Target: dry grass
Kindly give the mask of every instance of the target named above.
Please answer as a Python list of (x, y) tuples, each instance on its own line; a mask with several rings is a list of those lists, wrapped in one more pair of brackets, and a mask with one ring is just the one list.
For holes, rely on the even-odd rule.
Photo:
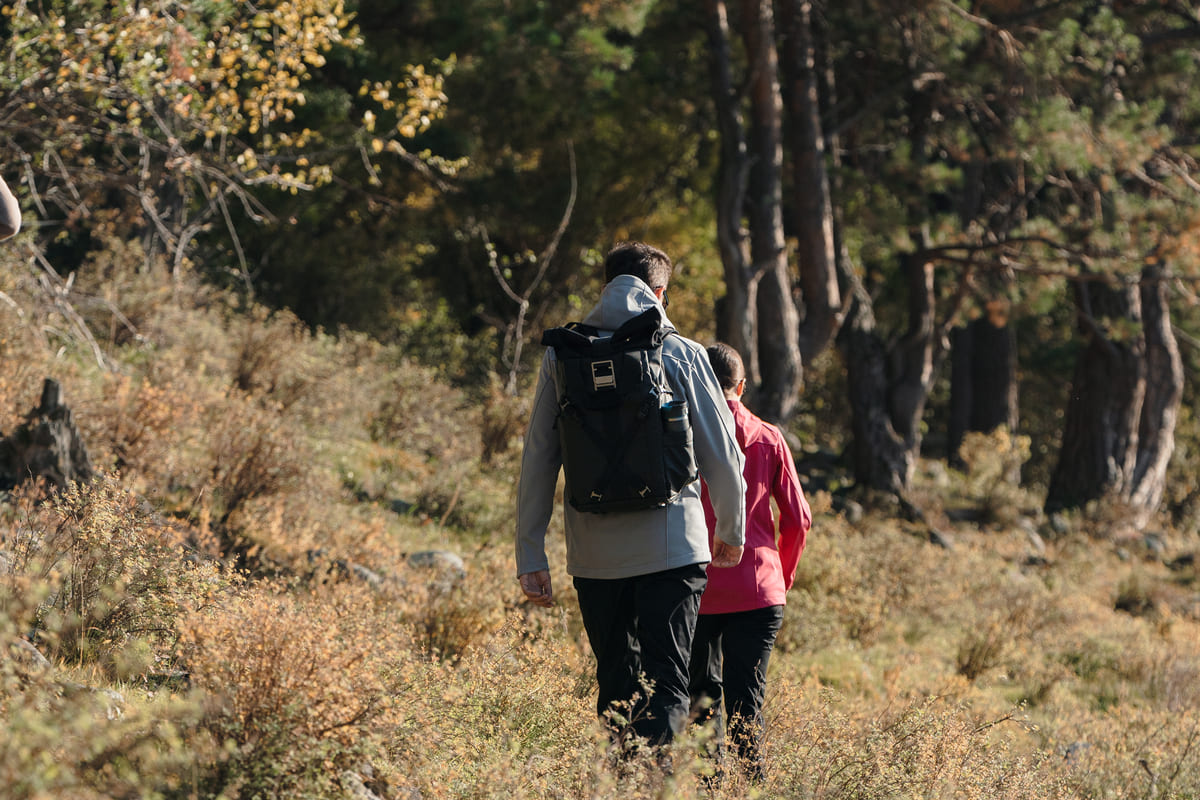
[[(87, 317), (118, 369), (97, 371), (83, 342), (50, 336), (54, 318), (13, 271), (0, 278), (0, 355), (0, 431), (9, 428), (35, 401), (45, 374), (61, 379), (102, 476), (43, 503), (31, 492), (0, 501), (0, 633), (5, 643), (31, 637), (51, 662), (40, 667), (15, 655), (0, 661), (0, 706), (9, 725), (0, 740), (0, 783), (11, 798), (193, 797), (342, 798), (357, 784), (386, 799), (424, 798), (1190, 798), (1200, 784), (1200, 615), (1196, 569), (1163, 563), (1199, 549), (1195, 536), (1164, 525), (1158, 552), (1080, 518), (1050, 523), (1016, 513), (1037, 503), (1004, 478), (1023, 450), (975, 441), (968, 475), (929, 470), (926, 496), (982, 510), (977, 522), (949, 522), (954, 549), (935, 548), (920, 527), (873, 512), (852, 524), (822, 502), (789, 604), (769, 680), (766, 784), (750, 787), (735, 768), (713, 784), (700, 730), (678, 742), (669, 775), (651, 760), (614, 765), (595, 715), (592, 664), (568, 578), (557, 516), (549, 552), (561, 604), (547, 611), (519, 604), (509, 546), (520, 435), (528, 398), (508, 398), (494, 386), (450, 387), (433, 371), (360, 337), (307, 332), (291, 316), (243, 308), (209, 291), (110, 265), (85, 290), (131, 304), (123, 322), (101, 303)], [(454, 551), (466, 563), (465, 579), (410, 562), (411, 553), (430, 549)]]

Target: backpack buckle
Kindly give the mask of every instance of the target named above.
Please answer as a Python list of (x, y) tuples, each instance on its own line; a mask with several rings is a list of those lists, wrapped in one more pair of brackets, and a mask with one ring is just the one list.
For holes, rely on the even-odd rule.
[(615, 371), (614, 364), (612, 360), (591, 361), (591, 368), (593, 387), (593, 391), (599, 391), (600, 389), (615, 388), (616, 384)]

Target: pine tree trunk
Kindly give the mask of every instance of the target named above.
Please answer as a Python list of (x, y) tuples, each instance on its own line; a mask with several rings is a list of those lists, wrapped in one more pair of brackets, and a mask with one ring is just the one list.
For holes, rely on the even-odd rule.
[[(851, 453), (856, 485), (906, 498), (917, 456), (894, 428), (889, 413), (889, 379), (887, 347), (876, 329), (872, 300), (852, 262), (844, 239), (840, 208), (830, 201), (833, 229), (834, 264), (840, 293), (851, 300), (835, 339), (847, 373), (847, 389), (852, 421)], [(821, 61), (821, 91), (830, 105), (837, 105), (837, 88), (831, 60), (830, 32), (823, 27), (814, 26), (814, 42)], [(825, 147), (834, 167), (830, 177), (830, 198), (838, 194), (839, 141), (836, 131), (827, 131)]]
[(808, 0), (785, 0), (779, 4), (784, 46), (782, 50), (783, 73), (786, 77), (788, 118), (791, 130), (792, 176), (794, 188), (791, 203), (794, 210), (791, 218), (795, 229), (797, 263), (803, 319), (799, 329), (800, 356), (808, 364), (831, 345), (841, 323), (841, 294), (837, 277), (833, 213), (830, 181), (826, 164), (825, 138), (821, 122), (816, 50), (812, 24), (812, 3)]
[(919, 452), (921, 441), (921, 421), (933, 378), (934, 366), (934, 296), (933, 266), (924, 260), (922, 254), (910, 254), (903, 257), (902, 267), (908, 282), (909, 298), (909, 328), (904, 337), (889, 351), (889, 377), (888, 408), (893, 427), (914, 455)]
[(860, 486), (904, 497), (908, 492), (916, 455), (895, 429), (888, 414), (888, 387), (886, 346), (876, 331), (873, 313), (865, 293), (856, 291), (854, 303), (837, 339), (847, 371), (847, 382), (853, 429), (852, 458), (855, 481)]
[(798, 403), (802, 369), (798, 343), (799, 318), (791, 292), (791, 281), (785, 258), (780, 263), (770, 270), (759, 284), (758, 307), (761, 384), (752, 406), (759, 416), (769, 421), (780, 423), (786, 420), (793, 414)]
[[(1076, 284), (1076, 303), (1086, 343), (1078, 358), (1067, 408), (1061, 448), (1045, 502), (1046, 511), (1084, 507), (1089, 502), (1104, 497), (1120, 498), (1131, 481), (1137, 453), (1139, 427), (1146, 387), (1146, 346), (1144, 336), (1129, 330), (1143, 319), (1137, 286), (1113, 287), (1098, 281), (1081, 281)], [(1120, 323), (1121, 336), (1114, 333), (1114, 323)]]
[(748, 243), (742, 220), (747, 188), (749, 161), (739, 98), (732, 75), (730, 37), (727, 8), (724, 0), (707, 0), (705, 6), (710, 48), (710, 75), (720, 138), (720, 159), (717, 183), (717, 240), (724, 270), (726, 295), (717, 302), (717, 337), (738, 351), (744, 362), (748, 385), (755, 386), (761, 382), (758, 358), (757, 290), (758, 280), (751, 267)]
[(760, 383), (747, 395), (747, 402), (761, 417), (774, 422), (783, 421), (792, 413), (797, 403), (802, 370), (798, 342), (799, 320), (792, 297), (783, 224), (782, 183), (783, 161), (782, 119), (783, 107), (776, 47), (772, 0), (741, 0), (743, 40), (749, 66), (750, 131), (748, 139), (749, 150), (755, 157), (751, 160), (745, 209), (750, 231), (750, 250), (753, 273), (759, 277), (757, 304), (759, 326), (757, 342)]
[(1129, 493), (1130, 504), (1143, 516), (1139, 526), (1159, 507), (1164, 493), (1167, 469), (1174, 447), (1174, 435), (1182, 394), (1184, 377), (1182, 361), (1171, 325), (1164, 268), (1156, 261), (1144, 267), (1141, 297), (1145, 337), (1146, 375), (1145, 392), (1140, 419), (1135, 467)]
[(951, 381), (947, 457), (952, 464), (959, 465), (958, 452), (966, 432), (990, 432), (1002, 427), (1011, 432), (1016, 430), (1017, 421), (1016, 349), (1012, 330), (1003, 319), (998, 326), (990, 317), (981, 317), (954, 331), (951, 341)]

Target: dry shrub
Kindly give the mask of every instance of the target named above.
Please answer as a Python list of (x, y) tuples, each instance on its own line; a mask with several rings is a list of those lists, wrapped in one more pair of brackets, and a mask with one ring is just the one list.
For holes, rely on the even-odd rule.
[(963, 632), (955, 658), (956, 672), (972, 682), (1003, 662), (1008, 654), (1015, 654), (1044, 630), (1060, 622), (1063, 614), (1056, 608), (1057, 598), (1041, 584), (1024, 578), (1017, 573), (1004, 573), (969, 588), (970, 600), (961, 611), (962, 618), (958, 620)]
[(6, 320), (4, 312), (7, 307), (0, 297), (0, 364), (4, 365), (0, 373), (0, 433), (11, 433), (12, 429), (23, 420), (26, 413), (38, 405), (43, 379), (49, 372), (48, 366), (42, 359), (42, 353), (31, 335), (27, 334), (22, 327), (10, 324), (11, 320)]
[(209, 708), (201, 725), (218, 742), (226, 742), (225, 753), (209, 765), (200, 781), (205, 793), (262, 798), (318, 798), (334, 796), (339, 773), (369, 759), (372, 747), (371, 722), (390, 707), (393, 692), (385, 677), (384, 664), (390, 653), (404, 649), (399, 627), (381, 623), (378, 598), (365, 589), (343, 586), (310, 594), (287, 593), (265, 586), (188, 620), (181, 645), (194, 685), (210, 695)]
[(1060, 755), (1073, 797), (1086, 798), (1194, 798), (1200, 782), (1200, 720), (1195, 713), (1184, 714), (1120, 703), (1099, 715), (1060, 717), (1054, 726), (1045, 728), (1044, 735), (1054, 737), (1046, 743)]
[(957, 672), (969, 681), (973, 681), (998, 664), (1012, 633), (997, 621), (981, 629), (972, 629), (967, 631), (959, 647), (956, 659)]
[(211, 518), (222, 529), (233, 515), (250, 501), (296, 488), (314, 461), (306, 440), (277, 413), (272, 413), (241, 393), (231, 390), (221, 403), (207, 408), (207, 479), (203, 487), (207, 494)]
[(185, 544), (181, 532), (157, 517), (107, 473), (88, 485), (72, 484), (38, 508), (8, 538), (13, 575), (26, 578), (47, 593), (32, 622), (38, 639), (53, 656), (79, 662), (95, 662), (114, 673), (127, 676), (155, 671), (156, 663), (167, 659), (173, 647), (180, 617), (207, 603), (229, 585), (230, 578), (216, 563), (197, 557)]
[(867, 525), (871, 533), (862, 533), (839, 520), (823, 518), (813, 532), (799, 565), (788, 605), (790, 617), (794, 615), (797, 624), (784, 624), (778, 644), (785, 652), (796, 649), (812, 652), (845, 638), (866, 647), (875, 642), (897, 610), (912, 602), (927, 603), (931, 600), (930, 584), (937, 563), (945, 557), (942, 552), (920, 542), (896, 529), (886, 530)]
[[(405, 784), (427, 797), (530, 798), (617, 797), (615, 773), (606, 767), (604, 736), (595, 717), (589, 664), (578, 649), (560, 637), (528, 637), (516, 616), (486, 646), (453, 665), (406, 655), (396, 665), (399, 701), (406, 714), (385, 731), (388, 752)], [(627, 783), (621, 796), (632, 798), (648, 796)], [(562, 608), (539, 613), (559, 617)], [(588, 675), (581, 688), (580, 675)]]
[(194, 276), (182, 270), (173, 273), (161, 254), (148, 259), (140, 240), (118, 238), (109, 226), (100, 225), (93, 240), (97, 244), (88, 254), (86, 268), (74, 274), (71, 301), (98, 340), (113, 346), (138, 345), (144, 342), (143, 332), (152, 317), (164, 306), (173, 304), (192, 305), (203, 293)]
[(505, 596), (497, 587), (504, 587), (511, 572), (507, 554), (498, 554), (493, 551), (480, 551), (467, 565), (468, 574), (459, 575), (443, 566), (404, 565), (398, 568), (389, 594), (400, 617), (412, 632), (413, 642), (418, 651), (428, 657), (453, 663), (496, 632), (504, 622)]
[(337, 338), (321, 332), (312, 333), (290, 310), (272, 311), (256, 306), (233, 324), (241, 331), (237, 338), (239, 345), (228, 368), (231, 382), (238, 389), (307, 426), (326, 428), (341, 434), (362, 435), (368, 414), (378, 403), (381, 366), (379, 360), (381, 349), (361, 336), (349, 333)]
[(525, 430), (530, 407), (531, 397), (525, 395), (514, 397), (505, 391), (497, 377), (493, 376), (489, 383), (487, 395), (483, 399), (480, 422), (481, 434), (481, 463), (488, 468), (502, 463), (509, 455), (519, 452), (519, 441)]
[(1019, 519), (1022, 507), (1028, 502), (1019, 486), (1021, 466), (1030, 458), (1031, 439), (1027, 436), (1014, 436), (1003, 425), (990, 433), (968, 432), (959, 448), (959, 457), (966, 467), (965, 489), (970, 497), (978, 503), (984, 520), (997, 525), (1013, 525)]
[[(846, 698), (810, 683), (802, 686), (780, 686), (773, 690), (766, 712), (768, 720), (768, 779), (774, 796), (859, 800), (863, 798), (985, 798), (999, 800), (1063, 799), (1074, 796), (1067, 791), (1053, 761), (1043, 754), (1021, 754), (1015, 746), (1023, 727), (1014, 713), (991, 719), (978, 719), (969, 708), (942, 697), (920, 699), (883, 711), (846, 702)], [(736, 797), (740, 794), (728, 793), (720, 797)]]
[(495, 463), (488, 469), (481, 468), (482, 432), (482, 410), (463, 391), (439, 384), (436, 373), (430, 369), (412, 364), (402, 364), (392, 375), (392, 384), (382, 404), (372, 416), (368, 426), (372, 439), (405, 454), (403, 459), (392, 462), (391, 469), (398, 487), (409, 491), (414, 513), (460, 529), (484, 531), (498, 527), (506, 522), (512, 508), (511, 485), (508, 476), (495, 472)]
[[(6, 734), (0, 737), (0, 782), (5, 800), (109, 800), (121, 798), (185, 797), (192, 782), (196, 752), (208, 746), (193, 736), (184, 741), (181, 734), (193, 726), (199, 706), (185, 698), (162, 696), (151, 705), (115, 704), (109, 694), (47, 677), (34, 681), (23, 679), (19, 691), (0, 691), (0, 711), (5, 721)], [(0, 675), (8, 671), (6, 661), (0, 661)]]
[(189, 463), (190, 442), (198, 428), (202, 409), (201, 400), (194, 391), (171, 385), (157, 386), (144, 379), (118, 373), (109, 373), (102, 377), (102, 399), (89, 403), (82, 421), (93, 461), (99, 463), (108, 462), (110, 467), (123, 475), (126, 483), (149, 491), (161, 498), (186, 475), (195, 471)]

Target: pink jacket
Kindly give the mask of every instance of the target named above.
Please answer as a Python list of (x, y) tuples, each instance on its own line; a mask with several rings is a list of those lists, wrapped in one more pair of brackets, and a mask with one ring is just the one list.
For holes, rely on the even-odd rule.
[[(754, 415), (737, 400), (729, 400), (734, 419), (738, 443), (745, 454), (746, 508), (745, 550), (741, 562), (734, 568), (708, 568), (708, 583), (701, 600), (700, 614), (731, 613), (785, 604), (786, 591), (791, 588), (812, 520), (810, 508), (801, 488), (791, 453), (780, 431)], [(703, 487), (702, 497), (709, 528), (710, 546), (715, 519), (708, 498), (707, 487)], [(780, 510), (778, 536), (771, 506), (772, 496)]]

